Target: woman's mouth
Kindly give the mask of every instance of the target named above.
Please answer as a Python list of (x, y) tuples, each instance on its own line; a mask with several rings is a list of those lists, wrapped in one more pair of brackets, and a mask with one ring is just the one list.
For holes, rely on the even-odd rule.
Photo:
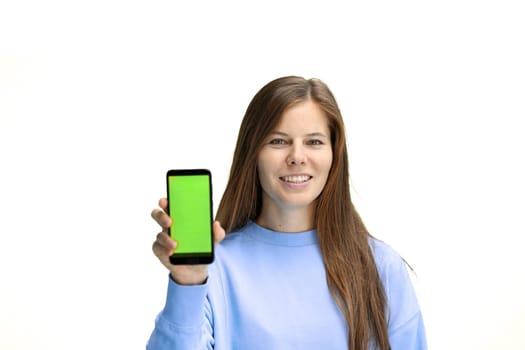
[(289, 176), (284, 176), (280, 177), (281, 180), (285, 182), (294, 184), (298, 184), (306, 182), (312, 178), (312, 176), (304, 175), (291, 175)]

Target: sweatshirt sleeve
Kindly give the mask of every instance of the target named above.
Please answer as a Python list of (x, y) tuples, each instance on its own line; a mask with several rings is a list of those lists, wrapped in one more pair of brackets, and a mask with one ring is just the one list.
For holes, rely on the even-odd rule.
[(388, 304), (388, 331), (390, 344), (392, 350), (427, 350), (427, 342), (424, 324), (416, 293), (411, 281), (406, 264), (402, 258), (394, 250), (387, 246), (382, 247), (384, 255), (379, 268), (379, 272), (384, 285), (385, 292)]
[(214, 344), (213, 333), (213, 319), (208, 294), (208, 282), (202, 285), (194, 286), (185, 286), (179, 285), (170, 278), (169, 278), (166, 302), (164, 308), (155, 320), (155, 327), (146, 346), (146, 350), (198, 350), (213, 349)]

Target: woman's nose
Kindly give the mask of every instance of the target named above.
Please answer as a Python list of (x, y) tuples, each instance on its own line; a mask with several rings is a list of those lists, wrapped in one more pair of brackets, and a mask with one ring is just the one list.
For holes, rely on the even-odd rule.
[(291, 147), (290, 153), (287, 158), (286, 161), (289, 166), (300, 165), (306, 164), (305, 163), (306, 159), (304, 151), (301, 146), (297, 145), (295, 145)]

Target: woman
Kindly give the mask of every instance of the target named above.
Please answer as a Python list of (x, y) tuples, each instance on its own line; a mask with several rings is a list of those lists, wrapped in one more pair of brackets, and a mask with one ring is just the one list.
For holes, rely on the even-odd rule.
[(177, 244), (166, 233), (171, 221), (166, 212), (166, 199), (160, 199), (160, 208), (153, 211), (152, 216), (163, 228), (153, 245), (153, 252), (170, 272), (166, 305), (158, 317), (147, 347), (152, 350), (175, 349), (246, 349), (250, 350), (265, 349), (426, 349), (425, 333), (420, 309), (403, 260), (388, 245), (370, 237), (351, 201), (349, 187), (348, 160), (343, 120), (335, 99), (327, 86), (319, 80), (290, 76), (271, 81), (256, 94), (248, 107), (240, 128), (229, 180), (217, 212), (217, 219), (213, 227), (216, 244), (216, 261), (208, 266), (177, 266), (169, 264), (169, 256)]

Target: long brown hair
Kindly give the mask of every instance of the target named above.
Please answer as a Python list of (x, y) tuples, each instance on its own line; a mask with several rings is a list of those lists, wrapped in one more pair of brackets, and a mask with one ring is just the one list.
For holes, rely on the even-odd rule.
[(317, 200), (315, 223), (321, 252), (325, 266), (328, 286), (333, 296), (346, 320), (349, 331), (349, 349), (365, 350), (372, 344), (382, 350), (390, 349), (387, 330), (386, 311), (386, 301), (382, 285), (368, 240), (370, 235), (353, 205), (350, 197), (348, 155), (346, 145), (345, 130), (340, 110), (332, 93), (321, 80), (289, 76), (276, 79), (265, 85), (254, 97), (248, 107), (241, 124), (228, 182), (217, 212), (217, 217), (227, 232), (237, 230), (258, 217), (262, 206), (262, 192), (257, 173), (257, 159), (265, 138), (277, 125), (283, 112), (292, 105), (299, 102), (310, 100), (318, 104), (328, 118), (333, 154), (332, 164), (326, 185)]

